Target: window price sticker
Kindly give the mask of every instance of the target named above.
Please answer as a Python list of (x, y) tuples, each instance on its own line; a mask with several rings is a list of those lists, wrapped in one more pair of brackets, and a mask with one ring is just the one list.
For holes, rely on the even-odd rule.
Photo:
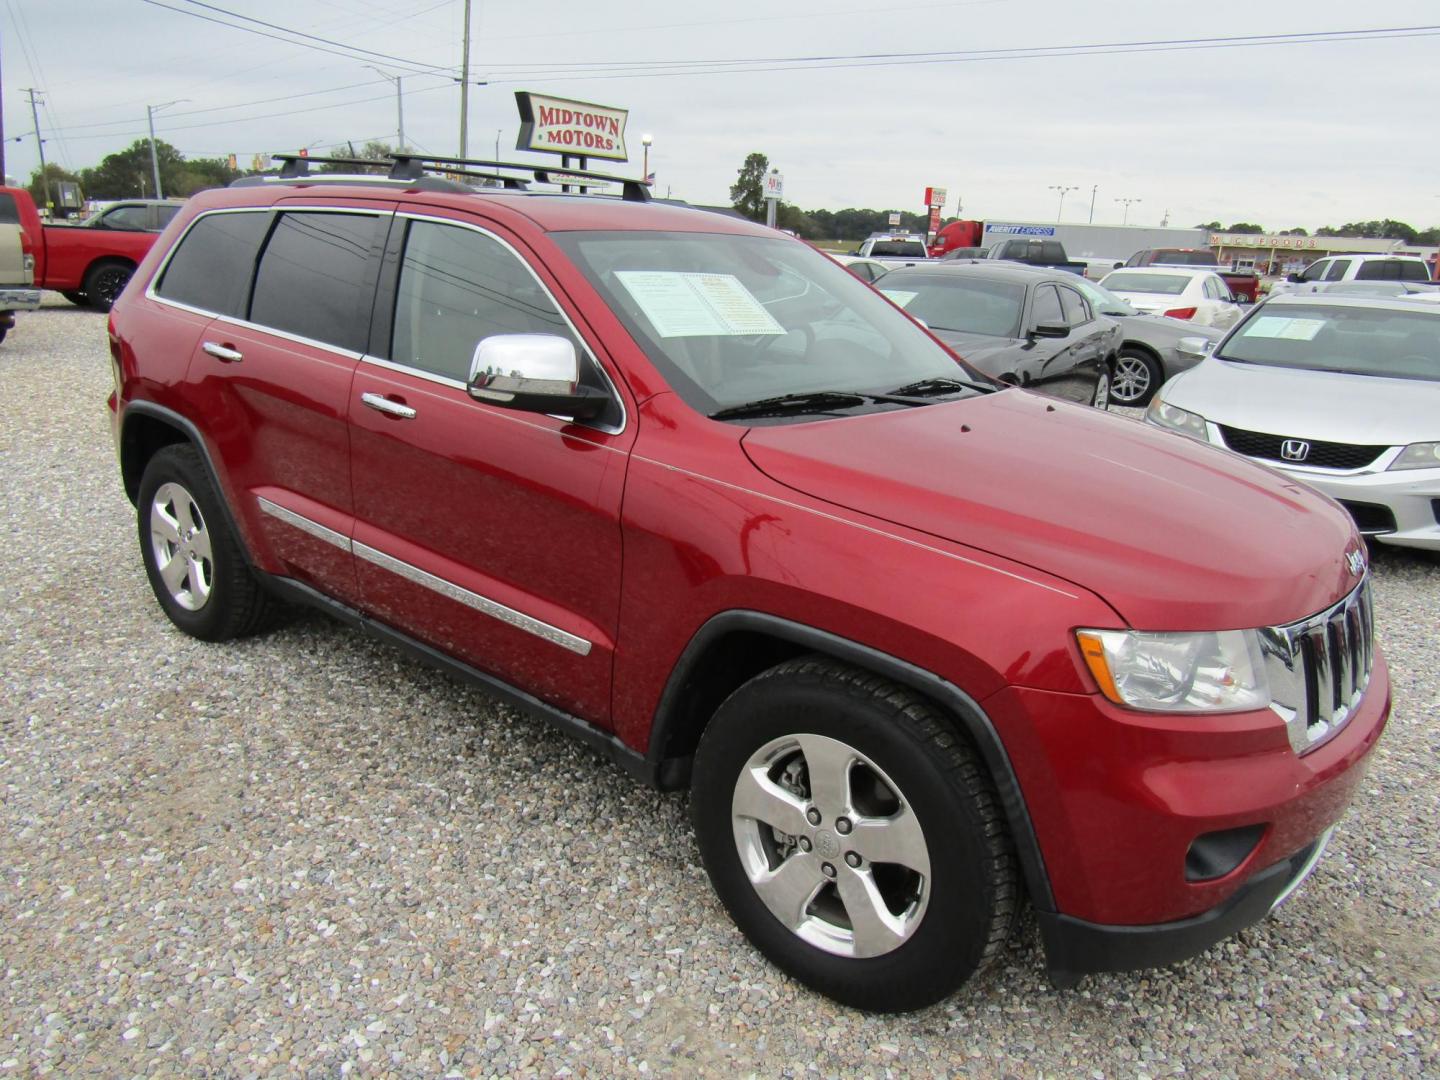
[(616, 271), (616, 276), (652, 324), (660, 337), (783, 335), (786, 331), (734, 275), (659, 271)]

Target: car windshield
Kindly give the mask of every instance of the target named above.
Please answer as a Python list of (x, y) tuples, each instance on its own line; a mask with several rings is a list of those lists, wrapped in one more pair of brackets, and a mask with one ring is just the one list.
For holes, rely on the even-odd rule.
[(1440, 311), (1419, 310), (1411, 311), (1375, 306), (1307, 305), (1267, 305), (1242, 324), (1225, 342), (1219, 358), (1268, 366), (1298, 368), (1393, 378), (1440, 381)]
[(1140, 311), (1104, 287), (1093, 283), (1083, 277), (1077, 276), (1075, 281), (1068, 283), (1082, 292), (1095, 308), (1103, 315), (1128, 316), (1138, 315)]
[(1103, 279), (1102, 284), (1108, 289), (1119, 292), (1132, 292), (1173, 295), (1180, 295), (1192, 279), (1184, 275), (1133, 271), (1125, 270), (1112, 273)]
[[(930, 380), (986, 380), (957, 359), (876, 292), (833, 261), (799, 242), (765, 237), (686, 232), (580, 231), (551, 234), (609, 305), (677, 393), (693, 408), (708, 414), (737, 405), (780, 396), (866, 391), (883, 392)], [(865, 408), (891, 408), (892, 404), (870, 402)]]
[(972, 333), (996, 337), (1015, 338), (1019, 336), (1025, 298), (1024, 284), (976, 277), (897, 270), (887, 275), (877, 287), (895, 303), (934, 330)]

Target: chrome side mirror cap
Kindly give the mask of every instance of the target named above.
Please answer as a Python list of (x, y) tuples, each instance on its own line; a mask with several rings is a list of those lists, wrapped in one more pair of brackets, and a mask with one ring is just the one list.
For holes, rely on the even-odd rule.
[(524, 411), (592, 420), (601, 413), (609, 402), (609, 396), (602, 391), (581, 385), (579, 379), (579, 361), (573, 342), (567, 338), (548, 334), (509, 334), (489, 336), (478, 342), (472, 357), (467, 388), (472, 397), (487, 404)]

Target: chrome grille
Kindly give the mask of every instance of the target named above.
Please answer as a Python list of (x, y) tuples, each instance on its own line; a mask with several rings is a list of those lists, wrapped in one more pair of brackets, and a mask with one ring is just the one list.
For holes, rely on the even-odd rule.
[(1284, 719), (1291, 744), (1297, 753), (1307, 753), (1337, 733), (1352, 716), (1368, 685), (1374, 654), (1370, 581), (1368, 577), (1345, 598), (1327, 610), (1287, 626), (1267, 628), (1259, 632), (1273, 699), (1271, 708)]

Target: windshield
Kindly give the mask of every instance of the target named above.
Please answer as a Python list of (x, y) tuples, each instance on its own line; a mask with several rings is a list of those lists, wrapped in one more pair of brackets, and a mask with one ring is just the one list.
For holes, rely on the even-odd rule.
[(1106, 288), (1077, 275), (1075, 280), (1068, 283), (1079, 290), (1102, 315), (1128, 316), (1139, 315), (1138, 310)]
[(1119, 292), (1134, 292), (1173, 295), (1180, 295), (1192, 279), (1182, 275), (1123, 270), (1107, 275), (1101, 283), (1108, 289)]
[(1440, 313), (1424, 310), (1410, 311), (1371, 307), (1306, 305), (1263, 307), (1237, 329), (1226, 341), (1219, 358), (1263, 365), (1431, 381), (1440, 380)]
[(898, 270), (886, 275), (879, 287), (882, 293), (933, 330), (972, 333), (989, 336), (1019, 338), (1025, 298), (1025, 286), (1014, 282)]
[[(871, 288), (830, 259), (799, 242), (763, 237), (683, 232), (585, 231), (551, 234), (613, 310), (673, 388), (693, 408), (708, 415), (726, 407), (784, 395), (887, 390), (930, 379), (985, 379), (965, 366)], [(894, 407), (872, 403), (865, 408)]]

